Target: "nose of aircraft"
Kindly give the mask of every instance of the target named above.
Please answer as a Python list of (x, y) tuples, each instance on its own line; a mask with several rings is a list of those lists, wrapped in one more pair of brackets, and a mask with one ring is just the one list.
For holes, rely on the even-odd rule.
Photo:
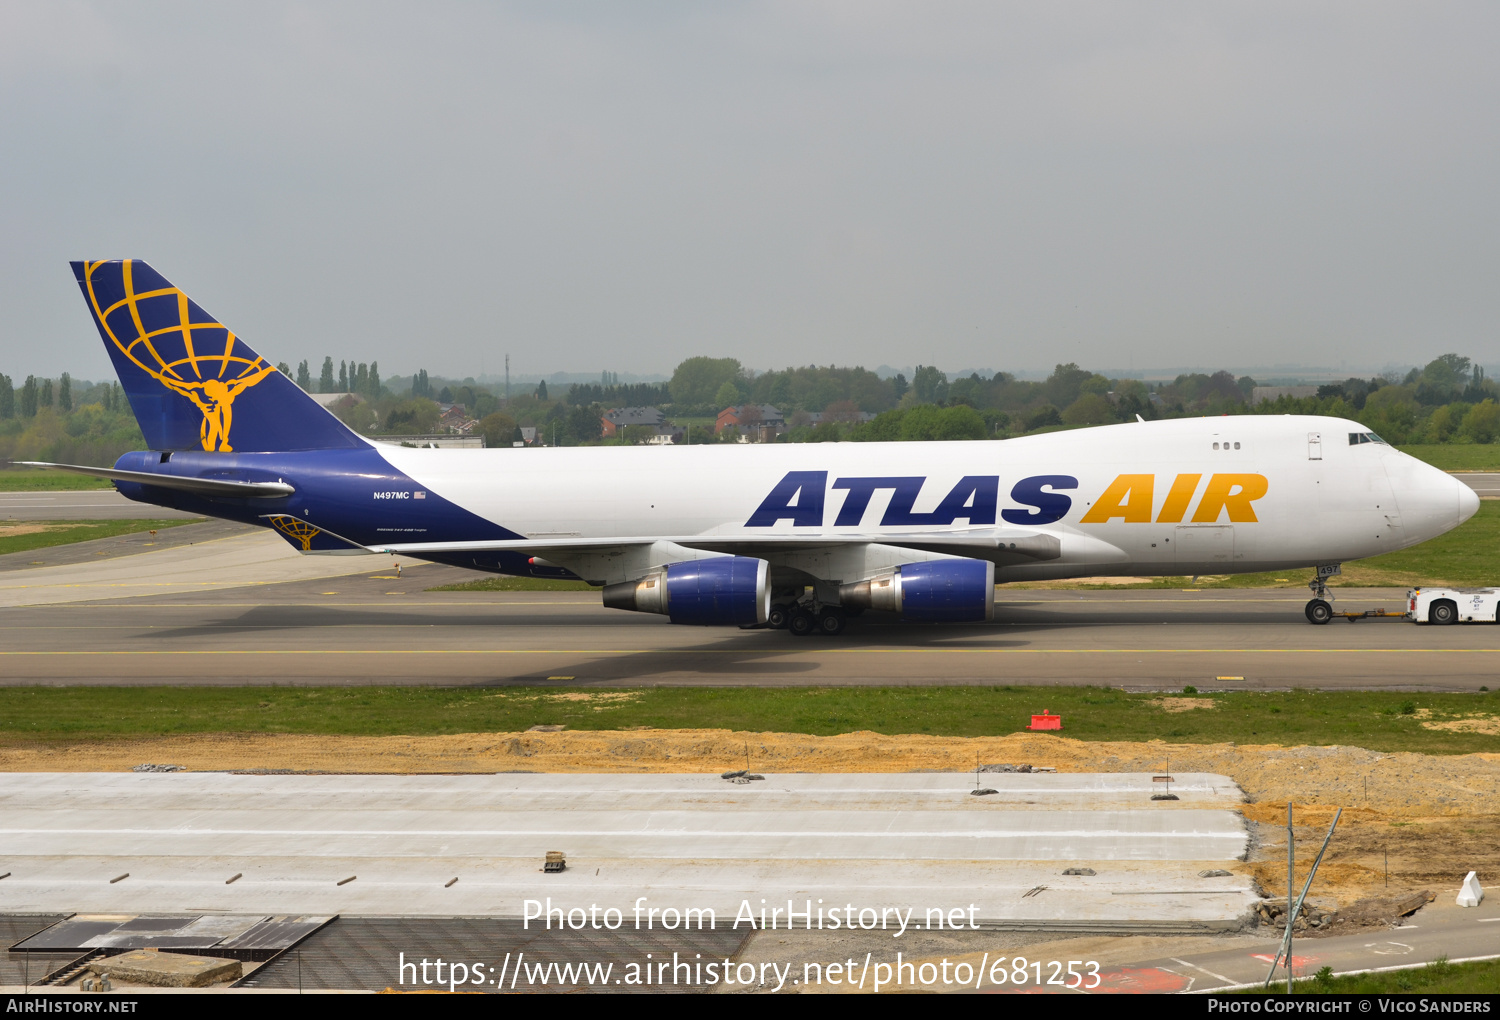
[(1479, 508), (1479, 498), (1473, 489), (1454, 476), (1407, 455), (1394, 451), (1385, 464), (1406, 530), (1407, 544), (1423, 541), (1451, 530), (1473, 516)]
[(1461, 480), (1448, 476), (1456, 483), (1459, 491), (1457, 495), (1458, 507), (1458, 522), (1462, 523), (1472, 517), (1478, 510), (1480, 506), (1480, 499), (1476, 491)]

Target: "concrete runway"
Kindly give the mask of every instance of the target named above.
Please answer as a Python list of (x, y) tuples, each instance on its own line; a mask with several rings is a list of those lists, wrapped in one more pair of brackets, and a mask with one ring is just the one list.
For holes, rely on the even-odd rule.
[[(910, 910), (938, 928), (958, 908), (965, 929), (1024, 923), (1028, 930), (1221, 930), (1238, 927), (1257, 896), (1246, 876), (1199, 877), (1198, 871), (1229, 867), (1249, 849), (1240, 788), (1225, 776), (1180, 774), (1173, 786), (1179, 802), (1154, 802), (1150, 774), (983, 775), (983, 785), (1000, 792), (975, 798), (973, 774), (774, 774), (738, 786), (715, 775), (296, 775), (46, 773), (9, 776), (0, 800), (0, 912), (363, 913), (523, 917), (528, 899), (569, 909), (616, 908), (629, 917), (640, 896), (657, 908), (712, 908), (721, 919), (734, 917), (743, 902), (784, 906), (788, 902)], [(540, 864), (549, 849), (566, 853), (568, 870), (544, 876)], [(1092, 866), (1098, 875), (1063, 876), (1068, 866)], [(936, 923), (924, 913), (941, 907)]]
[[(292, 557), (292, 569), (365, 569), (364, 573), (273, 583), (274, 568), (240, 549), (234, 560), (255, 579), (192, 575), (154, 582), (93, 581), (122, 587), (46, 587), (38, 598), (76, 601), (23, 606), (30, 571), (0, 574), (0, 651), (0, 684), (167, 684), (706, 685), (1105, 684), (1144, 690), (1195, 685), (1204, 690), (1284, 687), (1467, 690), (1494, 685), (1500, 628), (1483, 625), (1430, 627), (1389, 619), (1311, 626), (1301, 614), (1307, 595), (1299, 591), (1000, 591), (993, 625), (911, 626), (869, 615), (854, 621), (841, 638), (796, 638), (783, 631), (677, 627), (658, 616), (604, 609), (596, 592), (426, 593), (425, 587), (473, 578), (473, 572), (429, 565), (406, 568), (399, 582), (383, 558), (374, 569), (364, 557)], [(1343, 590), (1336, 604), (1340, 609), (1402, 608), (1403, 591)], [(275, 536), (261, 535), (269, 556), (285, 546)], [(187, 548), (149, 555), (191, 554)]]
[(1456, 477), (1470, 486), (1483, 498), (1500, 498), (1500, 473), (1488, 472), (1450, 472)]

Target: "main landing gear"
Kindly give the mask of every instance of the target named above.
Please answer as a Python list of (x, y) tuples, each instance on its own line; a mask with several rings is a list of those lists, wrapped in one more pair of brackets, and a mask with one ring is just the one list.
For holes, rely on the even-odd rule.
[(845, 613), (837, 607), (831, 606), (814, 607), (796, 603), (772, 605), (765, 625), (772, 629), (785, 629), (794, 636), (802, 637), (818, 634), (835, 637), (844, 631), (846, 620)]

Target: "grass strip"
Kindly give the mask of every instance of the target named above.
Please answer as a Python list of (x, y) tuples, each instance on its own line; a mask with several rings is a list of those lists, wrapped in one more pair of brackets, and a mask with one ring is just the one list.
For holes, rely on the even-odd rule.
[(37, 491), (65, 491), (107, 489), (113, 486), (109, 480), (60, 471), (34, 468), (0, 468), (0, 492)]
[(201, 518), (162, 520), (141, 519), (119, 520), (17, 521), (0, 524), (0, 554), (29, 551), (96, 539), (107, 538), (201, 522)]
[(1311, 691), (1139, 694), (1099, 687), (1007, 687), (769, 688), (535, 688), (329, 687), (310, 688), (58, 687), (0, 687), (0, 739), (102, 740), (202, 733), (277, 733), (416, 736), (474, 732), (515, 732), (542, 723), (580, 730), (717, 728), (830, 735), (859, 731), (964, 736), (1004, 735), (1024, 730), (1033, 714), (1047, 709), (1063, 716), (1064, 736), (1085, 740), (1268, 744), (1355, 745), (1375, 750), (1451, 754), (1494, 750), (1500, 721), (1500, 693), (1315, 692)]
[(1415, 444), (1398, 447), (1399, 450), (1445, 471), (1487, 471), (1500, 470), (1500, 444)]
[[(1426, 993), (1449, 994), (1500, 994), (1500, 959), (1457, 964), (1440, 959), (1424, 966), (1388, 972), (1342, 976), (1332, 976), (1331, 968), (1325, 967), (1311, 978), (1299, 979), (1294, 984), (1295, 992), (1303, 994), (1409, 994)], [(1285, 994), (1285, 972), (1281, 970), (1282, 979), (1272, 981), (1269, 990), (1248, 989), (1244, 994)]]

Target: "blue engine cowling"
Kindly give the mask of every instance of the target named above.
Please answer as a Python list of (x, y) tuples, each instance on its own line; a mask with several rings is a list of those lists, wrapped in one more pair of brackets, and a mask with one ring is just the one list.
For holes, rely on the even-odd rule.
[(707, 559), (675, 563), (654, 571), (637, 580), (608, 585), (602, 590), (605, 607), (665, 614), (673, 623), (699, 625), (741, 625), (766, 623), (770, 606), (770, 587), (767, 561), (749, 557), (714, 557)]
[(850, 608), (865, 608), (898, 613), (909, 622), (979, 622), (993, 619), (994, 581), (994, 563), (972, 559), (941, 559), (902, 565), (892, 572), (868, 580), (840, 586), (840, 604)]

